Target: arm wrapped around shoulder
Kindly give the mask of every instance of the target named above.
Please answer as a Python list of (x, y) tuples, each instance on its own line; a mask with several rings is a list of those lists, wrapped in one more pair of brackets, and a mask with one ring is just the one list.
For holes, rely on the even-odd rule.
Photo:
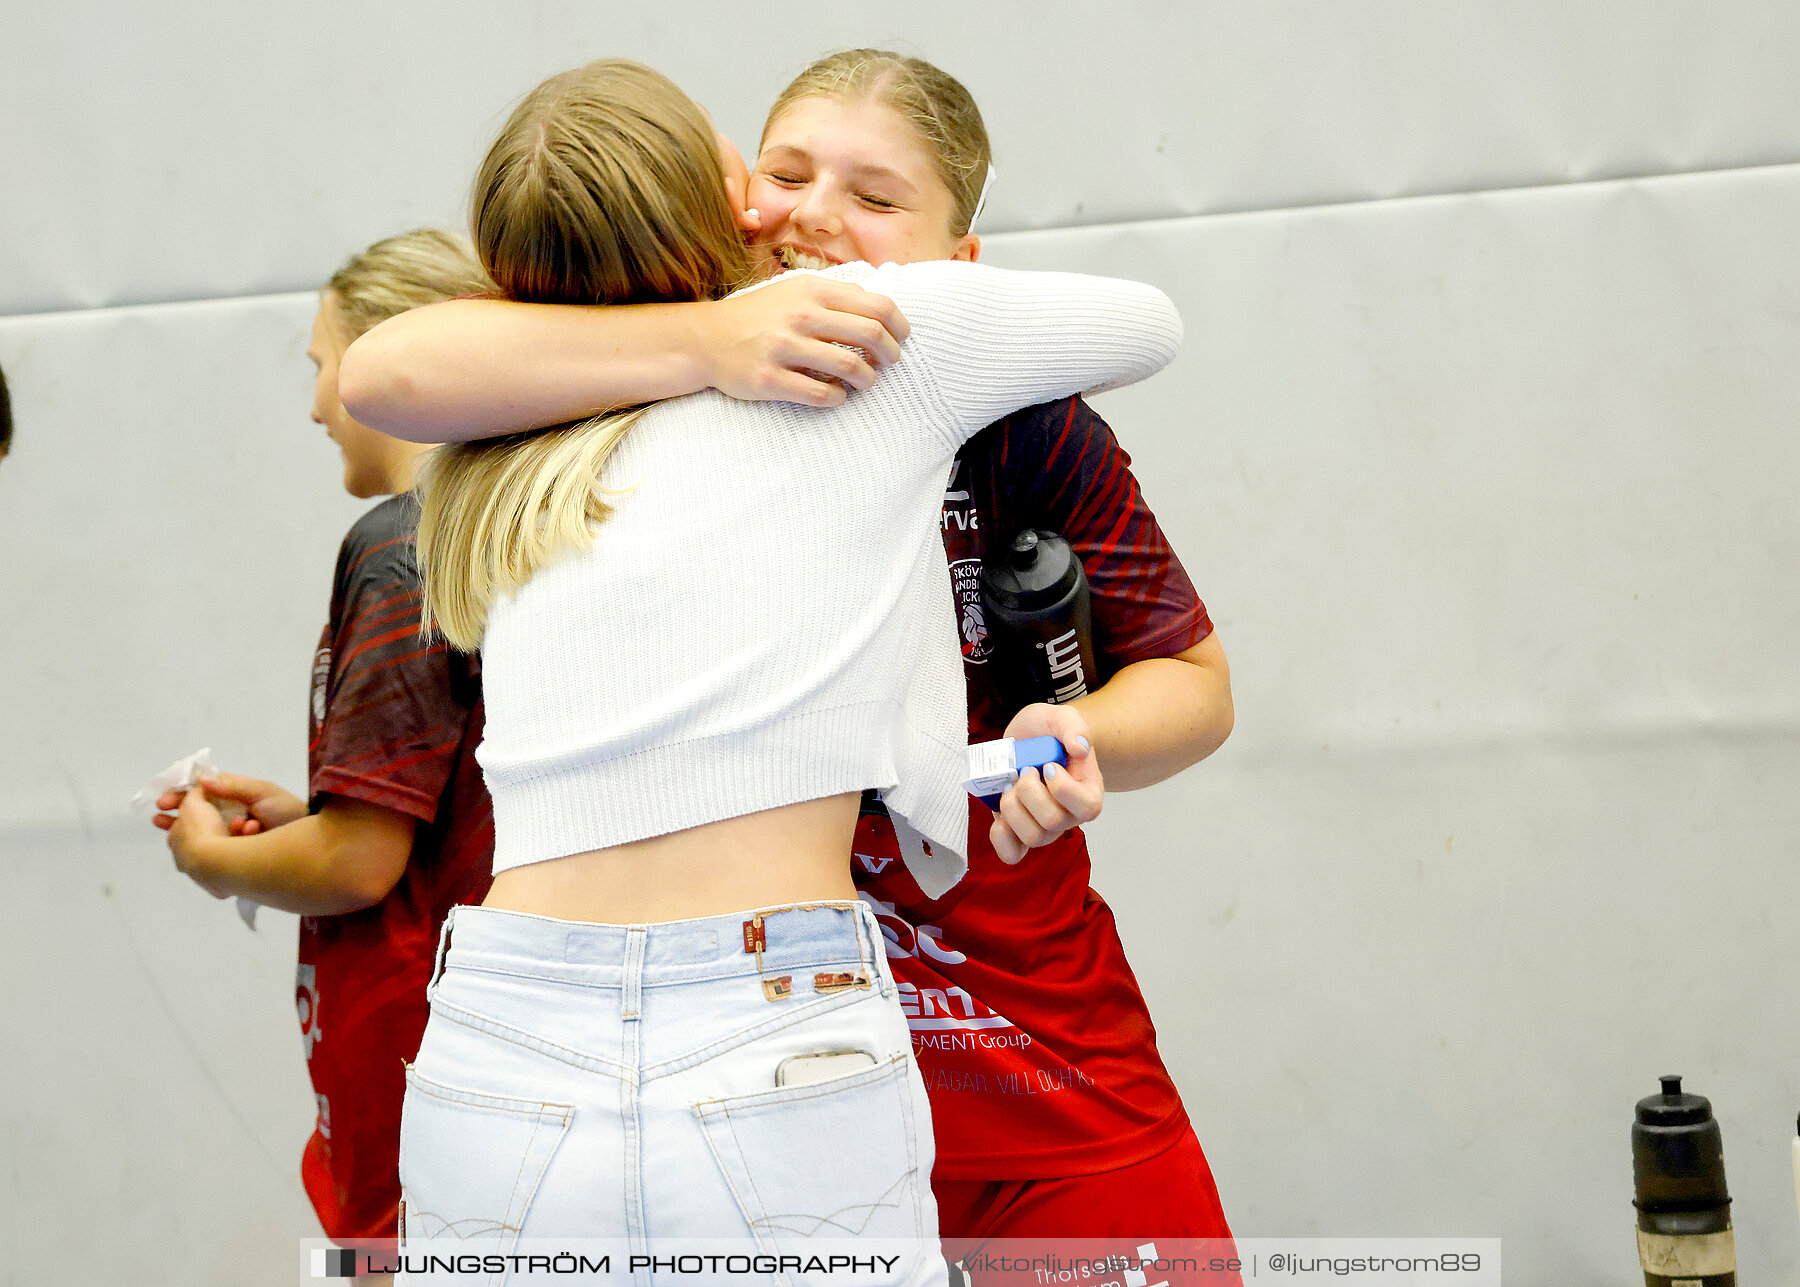
[(1182, 322), (1171, 300), (1156, 287), (1132, 281), (1068, 273), (1011, 271), (953, 260), (882, 267), (865, 285), (894, 297), (913, 325), (907, 349), (928, 367), (929, 377), (964, 439), (1015, 409), (1070, 395), (1121, 387), (1156, 373), (1172, 359), (1182, 339)]

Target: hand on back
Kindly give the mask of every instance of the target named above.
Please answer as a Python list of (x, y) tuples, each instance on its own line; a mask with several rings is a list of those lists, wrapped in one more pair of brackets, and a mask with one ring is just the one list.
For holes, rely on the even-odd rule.
[(896, 361), (910, 327), (893, 300), (848, 283), (803, 274), (709, 306), (703, 313), (707, 335), (701, 347), (710, 357), (709, 386), (740, 400), (794, 402), (817, 407), (841, 406), (849, 389), (865, 390), (875, 382), (877, 370)]

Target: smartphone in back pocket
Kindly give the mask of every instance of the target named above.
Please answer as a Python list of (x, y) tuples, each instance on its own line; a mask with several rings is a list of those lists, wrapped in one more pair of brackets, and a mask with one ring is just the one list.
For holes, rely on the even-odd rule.
[(877, 1061), (871, 1053), (860, 1050), (840, 1050), (791, 1056), (781, 1061), (776, 1070), (776, 1086), (781, 1087), (801, 1085), (824, 1081), (854, 1073), (875, 1066)]

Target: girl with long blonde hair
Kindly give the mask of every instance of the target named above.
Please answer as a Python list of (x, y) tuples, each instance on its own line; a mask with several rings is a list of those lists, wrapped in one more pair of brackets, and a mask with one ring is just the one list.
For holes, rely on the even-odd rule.
[[(459, 910), (447, 928), (431, 1026), (411, 1075), (401, 1164), (407, 1238), (614, 1235), (648, 1238), (735, 1233), (767, 1247), (827, 1232), (927, 1239), (935, 1230), (928, 1109), (879, 927), (850, 880), (849, 851), (864, 788), (878, 792), (907, 836), (902, 861), (922, 890), (941, 896), (964, 871), (969, 806), (961, 787), (966, 713), (937, 514), (952, 456), (981, 426), (1022, 405), (1152, 373), (1172, 356), (1180, 324), (1161, 293), (1132, 283), (939, 262), (834, 265), (815, 276), (892, 300), (910, 322), (910, 335), (876, 386), (837, 408), (740, 402), (709, 391), (561, 429), (456, 446), (431, 463), (419, 541), (429, 597), (452, 640), (482, 646), (489, 722), (480, 756), (496, 806), (496, 880), (483, 908)], [(607, 304), (713, 299), (739, 284), (746, 265), (710, 124), (673, 86), (637, 64), (603, 61), (547, 81), (515, 111), (480, 171), (472, 213), (477, 245), (494, 280), (516, 298)], [(934, 201), (943, 187), (926, 157), (902, 145), (886, 167)], [(892, 1277), (927, 1282), (942, 1269), (923, 1251)], [(902, 222), (943, 237), (948, 224), (934, 205)]]

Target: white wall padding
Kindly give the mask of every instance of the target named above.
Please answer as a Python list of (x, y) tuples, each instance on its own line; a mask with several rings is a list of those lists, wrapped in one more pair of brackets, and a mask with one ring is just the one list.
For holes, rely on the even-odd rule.
[(1084, 4), (1039, 2), (852, 4), (778, 16), (756, 7), (402, 0), (376, 5), (320, 0), (305, 11), (180, 0), (155, 6), (82, 1), (12, 8), (0, 44), (0, 170), (9, 177), (0, 252), (0, 314), (311, 288), (351, 249), (407, 226), (460, 223), (468, 177), (511, 102), (542, 76), (599, 55), (635, 56), (671, 74), (750, 149), (775, 91), (819, 52), (854, 45), (898, 46), (943, 64), (975, 92), (994, 136), (1000, 168), (988, 229), (1034, 228), (1800, 160), (1791, 122), (1800, 114), (1800, 81), (1790, 74), (1800, 9), (1748, 0), (1656, 8), (1615, 0), (1442, 3), (1394, 0)]
[(1633, 1102), (1677, 1070), (1721, 1115), (1743, 1275), (1776, 1279), (1796, 1253), (1787, 1145), (1800, 1099), (1800, 1036), (1781, 1017), (1800, 980), (1782, 913), (1800, 898), (1800, 662), (1792, 645), (1800, 620), (1796, 340), (1800, 325), (1800, 166), (1783, 169), (1183, 221), (1005, 239), (994, 263), (1103, 269), (1172, 283), (1189, 328), (1183, 354), (1164, 377), (1110, 397), (1105, 406), (1217, 619), (1233, 668), (1239, 729), (1215, 761), (1148, 794), (1115, 797), (1095, 833), (1097, 884), (1118, 905), (1127, 945), (1241, 1232), (1504, 1235), (1508, 1283), (1636, 1283), (1628, 1126)]
[(286, 1287), (294, 1282), (300, 1239), (323, 1237), (299, 1181), (299, 1157), (315, 1116), (294, 1011), (295, 920), (265, 910), (253, 935), (226, 904), (208, 898), (175, 872), (146, 822), (111, 822), (92, 816), (73, 828), (0, 828), (0, 874), (16, 892), (15, 912), (0, 943), (8, 1037), (0, 1072), (0, 1137), (6, 1160), (0, 1227), (10, 1283), (31, 1284), (66, 1280), (165, 1287), (196, 1282), (223, 1287)]
[(0, 580), (11, 624), (0, 646), (7, 659), (9, 727), (25, 731), (0, 743), (0, 825), (30, 826), (114, 814), (151, 773), (201, 745), (212, 744), (222, 767), (293, 782), (303, 776), (311, 656), (327, 613), (336, 545), (361, 508), (341, 490), (341, 456), (312, 420), (312, 368), (305, 355), (316, 299), (311, 294), (0, 320), (0, 359), (12, 385), (17, 441), (0, 470), (0, 547), (15, 554), (0, 562)]
[(125, 803), (152, 772), (205, 744), (225, 767), (276, 780), (303, 794), (310, 661), (327, 609), (336, 543), (362, 506), (342, 493), (337, 450), (308, 418), (312, 380), (304, 353), (315, 300), (308, 295), (0, 320), (0, 356), (12, 388), (18, 440), (0, 470), (0, 591), (9, 627), (0, 637), (6, 735), (0, 738), (0, 876), (16, 894), (10, 928), (0, 938), (0, 982), (10, 1034), (0, 1066), (0, 1235), (14, 1280), (125, 1283), (291, 1284), (298, 1238), (321, 1236), (298, 1180), (298, 1160), (314, 1114), (294, 1013), (294, 918), (264, 910), (257, 933), (175, 871), (160, 833)]

